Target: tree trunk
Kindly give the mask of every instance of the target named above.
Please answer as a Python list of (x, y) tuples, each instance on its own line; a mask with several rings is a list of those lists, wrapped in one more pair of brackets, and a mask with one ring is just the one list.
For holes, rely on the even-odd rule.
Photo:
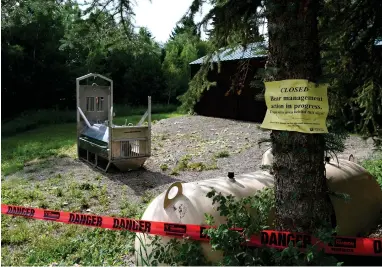
[[(324, 154), (324, 139), (322, 134), (305, 134), (296, 132), (272, 130), (271, 136), (274, 159), (273, 169), (275, 178), (276, 210), (276, 228), (280, 230), (301, 231), (310, 233), (319, 228), (325, 223), (330, 223), (333, 209), (329, 198), (325, 175)], [(269, 43), (269, 54), (266, 66), (267, 72), (267, 81), (290, 79), (306, 79), (315, 83), (321, 74), (319, 46), (317, 25), (318, 1), (314, 0), (267, 0), (267, 12)]]

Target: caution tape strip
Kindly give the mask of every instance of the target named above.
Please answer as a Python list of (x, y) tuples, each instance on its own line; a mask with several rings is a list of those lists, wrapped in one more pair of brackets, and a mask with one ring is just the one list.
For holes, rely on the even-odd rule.
[[(125, 230), (138, 233), (143, 233), (180, 238), (187, 237), (194, 240), (208, 241), (209, 237), (203, 234), (204, 229), (211, 228), (211, 226), (205, 226), (189, 224), (184, 224), (161, 222), (114, 217), (58, 211), (44, 209), (1, 204), (1, 213), (6, 215), (19, 216), (41, 220), (53, 221), (72, 224), (115, 230)], [(302, 245), (299, 249), (304, 250), (309, 245), (316, 245), (324, 250), (326, 254), (347, 255), (370, 256), (382, 257), (382, 238), (370, 238), (348, 237), (336, 236), (333, 243), (326, 245), (314, 237), (305, 234), (281, 231), (265, 230), (260, 233), (260, 235), (252, 236), (245, 245), (259, 247), (265, 246), (280, 249), (286, 248), (291, 240), (295, 246), (297, 242), (302, 241)], [(241, 232), (243, 229), (232, 229)]]

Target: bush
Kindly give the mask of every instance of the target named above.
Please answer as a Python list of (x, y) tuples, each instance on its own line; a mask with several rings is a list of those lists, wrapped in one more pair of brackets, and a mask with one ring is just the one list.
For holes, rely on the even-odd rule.
[(365, 160), (360, 164), (375, 177), (376, 177), (377, 181), (381, 187), (382, 189), (382, 153), (380, 153), (380, 154), (372, 158)]

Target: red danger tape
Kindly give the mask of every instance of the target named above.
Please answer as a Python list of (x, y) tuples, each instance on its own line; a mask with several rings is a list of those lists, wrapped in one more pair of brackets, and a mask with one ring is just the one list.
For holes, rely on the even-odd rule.
[[(125, 230), (138, 233), (143, 233), (180, 238), (187, 237), (194, 240), (207, 241), (210, 239), (203, 233), (204, 229), (211, 228), (207, 226), (150, 221), (114, 217), (100, 216), (89, 214), (85, 214), (26, 207), (1, 204), (1, 213), (14, 216), (21, 216), (35, 219), (44, 220), (102, 228), (114, 230)], [(301, 249), (303, 250), (309, 245), (316, 245), (324, 250), (327, 254), (347, 255), (370, 256), (382, 257), (382, 238), (372, 238), (342, 237), (336, 236), (333, 243), (326, 245), (313, 236), (304, 234), (289, 232), (268, 230), (260, 232), (260, 235), (252, 236), (245, 245), (259, 247), (265, 246), (280, 249), (286, 248), (291, 240), (295, 246), (297, 242), (302, 241)], [(242, 229), (233, 229), (236, 231), (242, 231)]]

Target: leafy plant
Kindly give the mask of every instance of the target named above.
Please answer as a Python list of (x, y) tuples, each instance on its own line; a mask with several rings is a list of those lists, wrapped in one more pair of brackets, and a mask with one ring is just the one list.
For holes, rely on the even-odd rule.
[(215, 157), (218, 158), (225, 158), (230, 156), (228, 155), (230, 155), (228, 151), (224, 150), (225, 151), (220, 151), (215, 154)]
[(173, 175), (178, 175), (180, 171), (188, 171), (186, 170), (192, 171), (196, 171), (213, 170), (218, 168), (217, 165), (216, 161), (214, 158), (211, 163), (195, 162), (190, 162), (192, 158), (191, 155), (184, 155), (178, 162), (170, 174)]
[(382, 154), (380, 154), (372, 158), (370, 158), (362, 162), (362, 166), (369, 171), (375, 178), (376, 176), (377, 181), (381, 187), (382, 189)]
[(160, 167), (161, 170), (164, 171), (168, 170), (168, 165), (166, 164), (161, 164)]

